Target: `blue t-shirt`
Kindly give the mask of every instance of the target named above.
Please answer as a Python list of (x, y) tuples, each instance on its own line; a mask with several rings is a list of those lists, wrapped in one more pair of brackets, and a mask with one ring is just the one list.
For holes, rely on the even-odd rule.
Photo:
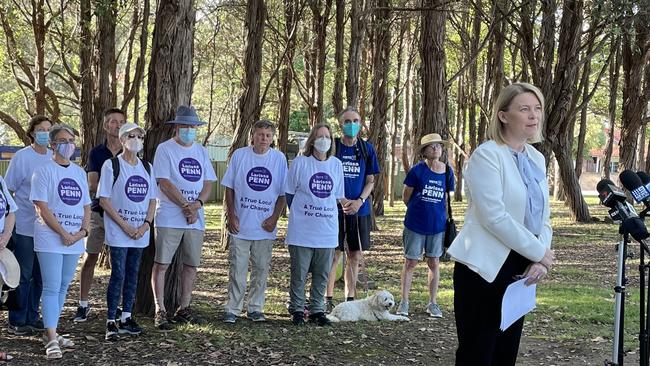
[[(106, 145), (106, 141), (102, 144), (98, 145), (91, 149), (88, 157), (88, 161), (86, 165), (86, 173), (92, 172), (96, 172), (98, 175), (98, 179), (101, 179), (101, 170), (104, 163), (106, 161), (121, 153), (121, 149), (115, 156), (111, 151)], [(91, 207), (92, 211), (99, 212), (102, 210), (99, 204), (99, 198), (92, 198)]]
[[(336, 149), (336, 156), (342, 162), (344, 175), (344, 187), (346, 199), (353, 200), (359, 199), (366, 182), (366, 176), (377, 174), (380, 172), (375, 151), (372, 144), (358, 138), (356, 144), (350, 147), (346, 146), (342, 141), (337, 144)], [(358, 216), (366, 216), (370, 215), (370, 200), (366, 200), (358, 212)], [(360, 145), (361, 143), (365, 143), (367, 148), (367, 158), (370, 163), (368, 167)]]
[(421, 161), (409, 170), (403, 184), (414, 189), (408, 203), (404, 223), (405, 227), (412, 231), (424, 235), (432, 235), (445, 231), (446, 213), (446, 203), (445, 192), (454, 190), (454, 177), (453, 170), (449, 166), (449, 179), (445, 183), (445, 173), (436, 173), (430, 170), (424, 161)]

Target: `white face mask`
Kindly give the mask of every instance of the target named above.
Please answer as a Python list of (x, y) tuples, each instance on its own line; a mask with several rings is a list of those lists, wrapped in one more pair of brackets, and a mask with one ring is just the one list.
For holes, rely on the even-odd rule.
[(331, 139), (327, 137), (323, 137), (315, 139), (314, 144), (315, 149), (321, 153), (326, 153), (330, 150), (331, 144)]
[(136, 153), (140, 152), (143, 148), (143, 140), (135, 138), (136, 139), (127, 139), (124, 144), (125, 148), (132, 152)]

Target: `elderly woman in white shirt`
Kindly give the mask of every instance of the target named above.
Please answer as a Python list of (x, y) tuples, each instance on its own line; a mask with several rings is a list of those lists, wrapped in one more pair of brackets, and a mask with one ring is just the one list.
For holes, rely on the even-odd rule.
[(456, 262), (454, 272), (454, 307), (459, 344), (456, 354), (456, 365), (515, 365), (524, 321), (523, 316), (503, 332), (499, 329), (502, 298), (507, 286), (520, 277), (525, 277), (528, 285), (536, 284), (543, 280), (553, 264), (554, 254), (550, 248), (552, 235), (550, 220), (549, 198), (544, 156), (530, 144), (541, 140), (544, 112), (544, 99), (539, 89), (527, 83), (515, 83), (503, 89), (498, 97), (488, 131), (489, 140), (477, 148), (470, 158), (464, 175), (468, 196), (468, 206), (463, 227), (447, 252)]

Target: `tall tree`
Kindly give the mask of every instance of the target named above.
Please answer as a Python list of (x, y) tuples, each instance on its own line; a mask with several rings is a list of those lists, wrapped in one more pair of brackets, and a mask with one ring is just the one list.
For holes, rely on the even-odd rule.
[(611, 162), (612, 154), (613, 154), (617, 115), (617, 100), (620, 66), (622, 59), (620, 46), (621, 42), (621, 37), (617, 36), (611, 44), (610, 53), (614, 55), (610, 60), (609, 69), (609, 97), (608, 110), (609, 128), (607, 142), (604, 154), (603, 171), (603, 176), (608, 179), (610, 179)]
[[(145, 139), (144, 158), (153, 163), (156, 146), (173, 136), (173, 127), (165, 122), (174, 119), (176, 108), (180, 105), (190, 105), (193, 86), (193, 59), (195, 20), (194, 0), (159, 0), (156, 12), (148, 77), (148, 93), (147, 102), (148, 106), (145, 116), (149, 129)], [(177, 254), (167, 272), (165, 288), (165, 308), (177, 309), (180, 298), (180, 276), (182, 268), (182, 262)], [(142, 289), (150, 289), (152, 268), (155, 251), (155, 245), (151, 243), (144, 253), (137, 286)], [(152, 291), (141, 291), (136, 298), (135, 311), (152, 315), (154, 309)]]
[(422, 136), (428, 133), (437, 132), (445, 138), (449, 135), (449, 128), (447, 122), (447, 100), (446, 77), (446, 55), (444, 45), (447, 13), (443, 9), (446, 3), (444, 0), (422, 0), (422, 9), (420, 43), (420, 57), (422, 64), (421, 82), (422, 86), (422, 109), (416, 136), (414, 136), (414, 141), (419, 141)]
[(370, 125), (370, 139), (375, 147), (379, 164), (380, 172), (376, 178), (373, 193), (373, 206), (375, 215), (380, 216), (384, 214), (384, 196), (386, 188), (386, 180), (387, 142), (386, 130), (388, 109), (388, 72), (390, 65), (390, 56), (391, 42), (389, 0), (376, 0), (377, 8), (374, 13), (374, 44), (372, 62), (373, 66), (372, 99), (372, 109)]
[(343, 109), (343, 95), (344, 73), (344, 44), (345, 22), (345, 0), (336, 0), (336, 24), (335, 47), (335, 54), (334, 59), (335, 63), (334, 74), (334, 82), (332, 98), (332, 104), (334, 115), (338, 116)]
[(398, 158), (396, 151), (399, 129), (400, 101), (400, 94), (405, 87), (402, 84), (402, 72), (404, 49), (404, 39), (408, 29), (408, 25), (406, 18), (402, 18), (400, 22), (397, 53), (396, 55), (397, 63), (396, 69), (397, 71), (393, 90), (392, 107), (390, 145), (390, 171), (388, 177), (388, 191), (389, 207), (394, 207), (396, 176), (399, 170), (397, 164)]
[(81, 90), (80, 104), (81, 112), (81, 121), (85, 122), (81, 124), (82, 142), (82, 152), (81, 157), (82, 161), (87, 161), (89, 151), (93, 146), (93, 136), (97, 127), (93, 122), (95, 118), (94, 113), (93, 74), (92, 65), (92, 56), (93, 46), (91, 25), (92, 19), (92, 13), (91, 0), (80, 0), (80, 15), (79, 19), (80, 23), (81, 40), (79, 49), (80, 55), (80, 84)]
[(297, 27), (303, 6), (294, 0), (284, 0), (284, 14), (286, 34), (285, 33), (286, 43), (286, 53), (282, 61), (283, 65), (280, 85), (281, 83), (278, 120), (278, 141), (279, 149), (286, 153), (288, 141), (289, 121), (291, 102), (291, 95), (293, 83), (293, 62), (295, 53), (297, 34)]
[(93, 138), (93, 146), (103, 142), (105, 138), (105, 132), (102, 126), (104, 109), (116, 107), (116, 67), (115, 44), (116, 43), (115, 32), (117, 12), (117, 5), (116, 0), (101, 0), (97, 2), (95, 11), (99, 31), (98, 36), (98, 52), (99, 60), (97, 70), (97, 96), (94, 101), (95, 103), (94, 109), (95, 115), (94, 128), (96, 125), (95, 134)]
[(347, 73), (345, 85), (346, 89), (347, 105), (359, 108), (359, 84), (361, 57), (365, 32), (364, 0), (352, 0), (350, 14), (350, 41), (348, 55)]
[(650, 58), (650, 32), (648, 26), (650, 22), (650, 12), (647, 11), (647, 7), (641, 11), (633, 8), (641, 5), (630, 2), (625, 4), (622, 28), (622, 61), (624, 82), (623, 87), (623, 97), (621, 123), (620, 158), (619, 163), (620, 169), (634, 168), (637, 145), (637, 137), (639, 130), (643, 124), (642, 120), (648, 97), (643, 91), (642, 79), (644, 74), (644, 70)]
[[(260, 109), (260, 81), (262, 62), (262, 45), (264, 33), (264, 25), (267, 14), (267, 9), (264, 0), (248, 0), (245, 24), (247, 30), (243, 87), (243, 91), (239, 101), (239, 112), (240, 118), (237, 125), (235, 134), (228, 152), (228, 160), (231, 157), (235, 150), (248, 144), (250, 130), (253, 124), (259, 119)], [(227, 248), (229, 235), (228, 234), (226, 216), (227, 208), (224, 194), (222, 215), (221, 238), (222, 248)]]

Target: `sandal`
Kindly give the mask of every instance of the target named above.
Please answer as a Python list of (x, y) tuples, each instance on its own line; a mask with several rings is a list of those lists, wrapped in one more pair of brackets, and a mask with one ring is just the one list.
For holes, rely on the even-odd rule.
[(10, 355), (6, 352), (0, 352), (0, 362), (8, 362), (12, 360), (13, 358), (14, 357)]
[(51, 341), (45, 346), (47, 359), (58, 359), (62, 358), (62, 353), (57, 340), (52, 340), (54, 341)]
[[(68, 338), (66, 338), (58, 334), (56, 335), (57, 339), (56, 339), (61, 348), (74, 348), (75, 346), (74, 342)], [(47, 336), (43, 336), (43, 344), (47, 344), (48, 340)]]

